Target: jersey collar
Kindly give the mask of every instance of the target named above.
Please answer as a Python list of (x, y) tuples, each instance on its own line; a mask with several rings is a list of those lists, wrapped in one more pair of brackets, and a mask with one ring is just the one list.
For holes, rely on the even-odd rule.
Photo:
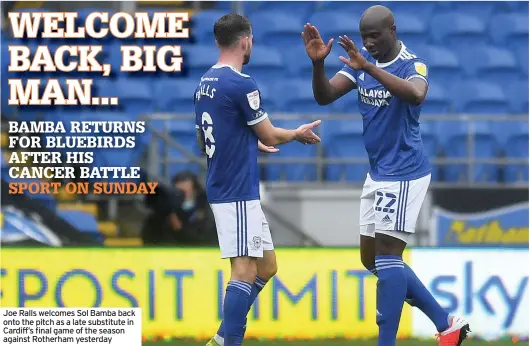
[(217, 69), (225, 67), (227, 67), (233, 70), (234, 71), (239, 73), (235, 67), (227, 64), (216, 64), (212, 66), (213, 69)]
[(406, 49), (406, 48), (405, 44), (401, 41), (398, 42), (401, 42), (401, 48), (399, 54), (391, 61), (384, 63), (378, 63), (380, 62), (376, 61), (376, 66), (382, 68), (390, 66), (392, 64), (398, 60)]

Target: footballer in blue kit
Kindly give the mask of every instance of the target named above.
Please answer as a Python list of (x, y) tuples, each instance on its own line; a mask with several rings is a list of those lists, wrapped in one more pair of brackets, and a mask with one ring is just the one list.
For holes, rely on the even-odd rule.
[(258, 86), (252, 77), (241, 72), (243, 66), (250, 61), (253, 40), (251, 23), (245, 17), (235, 14), (229, 14), (220, 18), (214, 25), (214, 35), (220, 51), (218, 62), (203, 75), (195, 92), (195, 114), (198, 141), (207, 158), (206, 194), (214, 215), (222, 258), (229, 258), (231, 262), (231, 277), (227, 286), (223, 306), (223, 320), (216, 334), (207, 344), (217, 346), (241, 346), (246, 328), (246, 316), (257, 295), (277, 270), (276, 258), (268, 223), (260, 205), (258, 151), (270, 153), (278, 151), (274, 146), (294, 141), (309, 144), (319, 143), (320, 139), (312, 130), (320, 121), (305, 124), (294, 130), (287, 130), (273, 126), (261, 104), (261, 96)]
[(421, 139), (419, 116), (428, 88), (428, 64), (397, 38), (393, 14), (388, 8), (379, 5), (368, 8), (361, 17), (359, 27), (364, 47), (359, 51), (352, 40), (346, 36), (339, 37), (339, 44), (349, 57), (339, 57), (345, 66), (328, 81), (324, 68), (324, 61), (332, 48), (333, 38), (325, 44), (316, 27), (306, 23), (302, 36), (308, 54), (313, 64), (313, 89), (315, 100), (322, 105), (329, 104), (357, 88), (358, 105), (363, 121), (363, 136), (370, 166), (362, 191), (360, 207), (360, 232), (361, 260), (365, 267), (378, 277), (377, 289), (376, 320), (379, 327), (378, 346), (395, 346), (397, 332), (404, 302), (416, 307), (426, 314), (437, 327), (440, 346), (459, 346), (466, 337), (469, 330), (469, 323), (462, 318), (449, 315), (439, 304), (421, 282), (410, 267), (403, 260), (402, 255), (409, 239), (414, 233), (418, 216), (430, 182), (430, 164)]

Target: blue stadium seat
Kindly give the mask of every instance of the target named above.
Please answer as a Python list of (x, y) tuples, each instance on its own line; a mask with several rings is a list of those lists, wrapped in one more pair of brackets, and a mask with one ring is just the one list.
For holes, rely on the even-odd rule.
[(364, 182), (366, 175), (369, 171), (369, 167), (367, 155), (364, 145), (364, 141), (362, 136), (363, 132), (363, 126), (362, 121), (353, 121), (349, 120), (340, 122), (334, 121), (330, 121), (328, 125), (334, 127), (334, 130), (322, 129), (327, 133), (334, 133), (326, 140), (325, 149), (326, 157), (332, 159), (358, 159), (363, 161), (356, 163), (348, 163), (328, 164), (325, 176), (328, 181)]
[[(184, 147), (189, 153), (202, 156), (197, 142), (196, 135), (197, 131), (195, 125), (195, 121), (191, 119), (189, 120), (172, 120), (168, 122), (168, 132), (171, 138)], [(166, 150), (168, 150), (169, 158), (172, 158), (184, 161), (168, 164), (169, 174), (169, 178), (180, 172), (185, 170), (189, 170), (195, 173), (199, 172), (199, 166), (197, 163), (185, 162), (189, 160), (184, 153), (177, 148), (170, 146), (167, 148), (163, 146), (160, 146), (159, 151), (162, 158), (165, 157)], [(161, 164), (161, 169), (163, 169), (163, 164)]]
[(428, 114), (443, 115), (447, 113), (451, 113), (452, 109), (452, 101), (449, 94), (442, 85), (434, 82), (430, 82), (428, 92), (425, 100), (422, 105), (422, 114)]
[(198, 81), (217, 61), (219, 54), (218, 50), (216, 49), (215, 45), (197, 45), (183, 48), (182, 51), (186, 67), (188, 70), (188, 78), (194, 79)]
[(225, 11), (209, 10), (204, 10), (190, 16), (190, 32), (191, 36), (195, 39), (197, 43), (210, 45), (215, 48), (215, 40), (213, 32), (213, 28), (216, 21), (224, 15), (227, 14)]
[(301, 18), (296, 13), (292, 13), (279, 11), (260, 11), (250, 16), (250, 20), (253, 24), (254, 43), (256, 44), (273, 46), (279, 48), (291, 49), (294, 46), (302, 44), (301, 33), (304, 24)]
[(496, 2), (490, 1), (486, 2), (470, 1), (457, 1), (453, 2), (450, 2), (450, 11), (460, 13), (466, 15), (466, 14), (473, 15), (478, 17), (484, 21), (488, 21), (495, 10), (496, 6)]
[[(317, 166), (313, 163), (296, 162), (296, 159), (308, 159), (316, 157), (317, 150), (317, 146), (313, 145), (305, 145), (295, 142), (280, 146), (280, 152), (267, 156), (272, 159), (277, 158), (296, 158), (286, 163), (270, 163), (265, 166), (265, 173), (268, 181), (315, 181), (317, 177)], [(308, 120), (302, 119), (284, 120), (286, 119), (277, 120), (271, 119), (276, 126), (289, 129), (296, 129)]]
[(274, 89), (274, 83), (270, 84), (264, 83), (258, 83), (258, 87), (260, 92), (261, 100), (261, 105), (264, 110), (270, 114), (276, 112), (280, 110), (280, 108), (275, 99), (273, 95)]
[(505, 114), (509, 113), (509, 105), (505, 94), (502, 88), (497, 85), (492, 85), (486, 82), (478, 81), (468, 81), (457, 84), (453, 89), (452, 95), (454, 102), (456, 112), (462, 113), (479, 114)]
[(97, 221), (94, 215), (86, 212), (81, 211), (69, 210), (63, 210), (59, 209), (57, 212), (58, 216), (62, 218), (67, 222), (80, 231), (86, 233), (90, 234), (95, 239), (103, 242), (104, 236), (99, 232), (98, 227)]
[[(276, 11), (284, 13), (289, 13), (298, 16), (301, 20), (305, 22), (307, 20), (308, 16), (315, 8), (316, 2), (306, 1), (246, 1), (241, 3), (243, 6), (245, 13), (250, 15), (264, 11)], [(303, 31), (301, 27), (300, 32)]]
[(414, 46), (427, 43), (429, 38), (427, 32), (427, 24), (418, 16), (414, 13), (399, 11), (401, 12), (394, 12), (395, 20), (399, 37), (399, 39), (403, 41), (408, 48), (409, 46), (413, 50)]
[[(314, 13), (308, 21), (319, 30), (323, 40), (327, 43), (330, 38), (334, 38), (337, 43), (339, 39), (339, 36), (346, 35), (353, 40), (358, 47), (362, 47), (362, 43), (360, 41), (359, 26), (360, 16), (362, 13), (355, 12), (349, 13), (344, 10), (340, 10), (336, 11), (323, 11)], [(337, 4), (341, 4), (338, 1)]]
[(528, 81), (519, 81), (521, 82), (514, 81), (509, 83), (505, 86), (507, 98), (510, 103), (510, 109), (511, 113), (518, 114), (528, 114), (529, 110), (529, 86)]
[(513, 81), (518, 79), (520, 75), (519, 67), (514, 56), (509, 50), (485, 45), (475, 45), (473, 49), (460, 52), (460, 61), (464, 72), (466, 76), (479, 78), (483, 81), (498, 85), (505, 85), (507, 81)]
[[(473, 122), (473, 123), (453, 121), (444, 121), (439, 124), (438, 129), (438, 135), (443, 141), (445, 156), (450, 159), (466, 159), (471, 155), (477, 159), (488, 159), (492, 160), (498, 158), (499, 153), (498, 144), (495, 136), (492, 132), (489, 123), (485, 122)], [(495, 182), (499, 181), (499, 172), (498, 168), (495, 164), (485, 163), (473, 164), (471, 181), (476, 183)], [(466, 182), (469, 178), (469, 165), (465, 163), (463, 164), (449, 164), (444, 167), (444, 177), (447, 182)], [(469, 153), (469, 135), (470, 131), (473, 135), (473, 152)]]
[[(437, 2), (417, 1), (390, 1), (382, 3), (388, 7), (394, 12), (399, 12), (412, 13), (418, 16), (422, 20), (426, 22), (424, 23), (429, 23), (431, 17), (436, 7)], [(396, 27), (399, 34), (401, 31), (400, 26)]]
[(243, 73), (251, 76), (255, 79), (257, 83), (261, 83), (263, 81), (275, 81), (280, 80), (285, 77), (285, 71), (282, 57), (278, 51), (272, 47), (254, 45), (252, 49), (252, 56), (249, 63), (243, 67)]
[(282, 111), (300, 114), (305, 114), (309, 115), (315, 113), (330, 113), (331, 108), (328, 106), (322, 106), (318, 105), (313, 96), (312, 83), (311, 79), (293, 79), (291, 80), (285, 80), (274, 84), (274, 91), (275, 89), (274, 98), (276, 103), (280, 105)]
[(430, 45), (418, 45), (411, 48), (412, 52), (416, 53), (417, 56), (426, 60), (429, 66), (428, 77), (430, 82), (445, 83), (449, 81), (454, 82), (460, 79), (461, 71), (459, 60), (456, 55), (450, 50), (443, 47)]
[[(312, 71), (313, 69), (311, 61), (307, 54), (303, 45), (299, 44), (283, 52), (284, 60), (286, 71), (290, 76), (297, 78), (312, 78)], [(344, 64), (339, 59), (340, 55), (345, 55), (344, 50), (338, 45), (334, 46), (329, 55), (326, 57), (325, 62), (326, 75), (330, 78), (343, 68)]]
[(163, 80), (157, 83), (156, 87), (155, 100), (157, 108), (161, 112), (193, 114), (194, 110), (194, 96), (199, 84), (199, 80), (191, 80), (187, 79), (177, 80)]
[(425, 151), (428, 156), (432, 166), (431, 177), (431, 181), (439, 181), (439, 166), (432, 162), (437, 159), (439, 154), (439, 142), (438, 137), (436, 131), (436, 122), (422, 121), (420, 126), (421, 136)]
[(520, 46), (528, 46), (529, 24), (528, 10), (525, 14), (511, 13), (500, 14), (493, 17), (490, 23), (489, 31), (494, 43), (502, 46), (506, 45), (512, 48)]
[[(504, 156), (508, 159), (528, 159), (529, 155), (528, 149), (529, 145), (528, 122), (509, 122), (501, 125), (498, 129), (497, 133), (502, 133), (502, 138), (500, 139), (504, 152)], [(528, 163), (523, 163), (521, 164), (509, 164), (504, 167), (504, 181), (509, 183), (520, 182), (524, 182), (528, 183)]]
[(522, 78), (526, 78), (528, 81), (529, 69), (529, 50), (528, 45), (522, 45), (524, 46), (515, 47), (514, 52), (518, 61), (521, 71), (523, 72), (521, 76)]
[(431, 21), (431, 35), (435, 43), (445, 46), (452, 49), (466, 49), (481, 44), (487, 43), (487, 39), (485, 22), (480, 19), (480, 17), (467, 14), (463, 14), (454, 12), (452, 13), (440, 14), (434, 15)]
[(329, 106), (332, 112), (335, 113), (353, 115), (360, 115), (358, 107), (358, 93), (356, 89), (354, 89), (334, 102)]
[(354, 13), (359, 15), (362, 15), (365, 10), (372, 6), (382, 4), (382, 1), (368, 1), (364, 2), (358, 1), (322, 1), (318, 3), (318, 10), (323, 11), (341, 11), (347, 13)]
[(139, 80), (128, 78), (121, 78), (116, 80), (114, 93), (104, 95), (107, 96), (117, 96), (118, 98), (119, 107), (128, 114), (129, 118), (136, 118), (139, 116), (146, 115), (155, 111), (155, 102), (154, 102), (152, 90), (149, 85)]

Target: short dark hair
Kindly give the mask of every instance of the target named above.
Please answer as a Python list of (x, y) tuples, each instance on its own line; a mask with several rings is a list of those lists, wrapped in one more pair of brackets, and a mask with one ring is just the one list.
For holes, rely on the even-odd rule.
[(220, 47), (229, 47), (236, 43), (241, 36), (248, 36), (251, 34), (252, 28), (250, 21), (245, 17), (235, 13), (231, 13), (223, 16), (214, 24), (214, 36)]

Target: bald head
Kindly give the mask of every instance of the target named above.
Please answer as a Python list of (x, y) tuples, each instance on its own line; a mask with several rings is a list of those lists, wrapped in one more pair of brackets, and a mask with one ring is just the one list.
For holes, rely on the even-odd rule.
[(386, 6), (377, 5), (369, 8), (364, 12), (361, 18), (360, 23), (360, 30), (363, 31), (374, 29), (380, 30), (392, 27), (394, 24), (394, 17), (391, 11)]
[(387, 7), (378, 5), (368, 8), (362, 15), (359, 26), (360, 32), (364, 46), (372, 56), (374, 58), (379, 61), (379, 59), (385, 59), (396, 54), (397, 48), (396, 27), (394, 23), (394, 17), (392, 13)]

